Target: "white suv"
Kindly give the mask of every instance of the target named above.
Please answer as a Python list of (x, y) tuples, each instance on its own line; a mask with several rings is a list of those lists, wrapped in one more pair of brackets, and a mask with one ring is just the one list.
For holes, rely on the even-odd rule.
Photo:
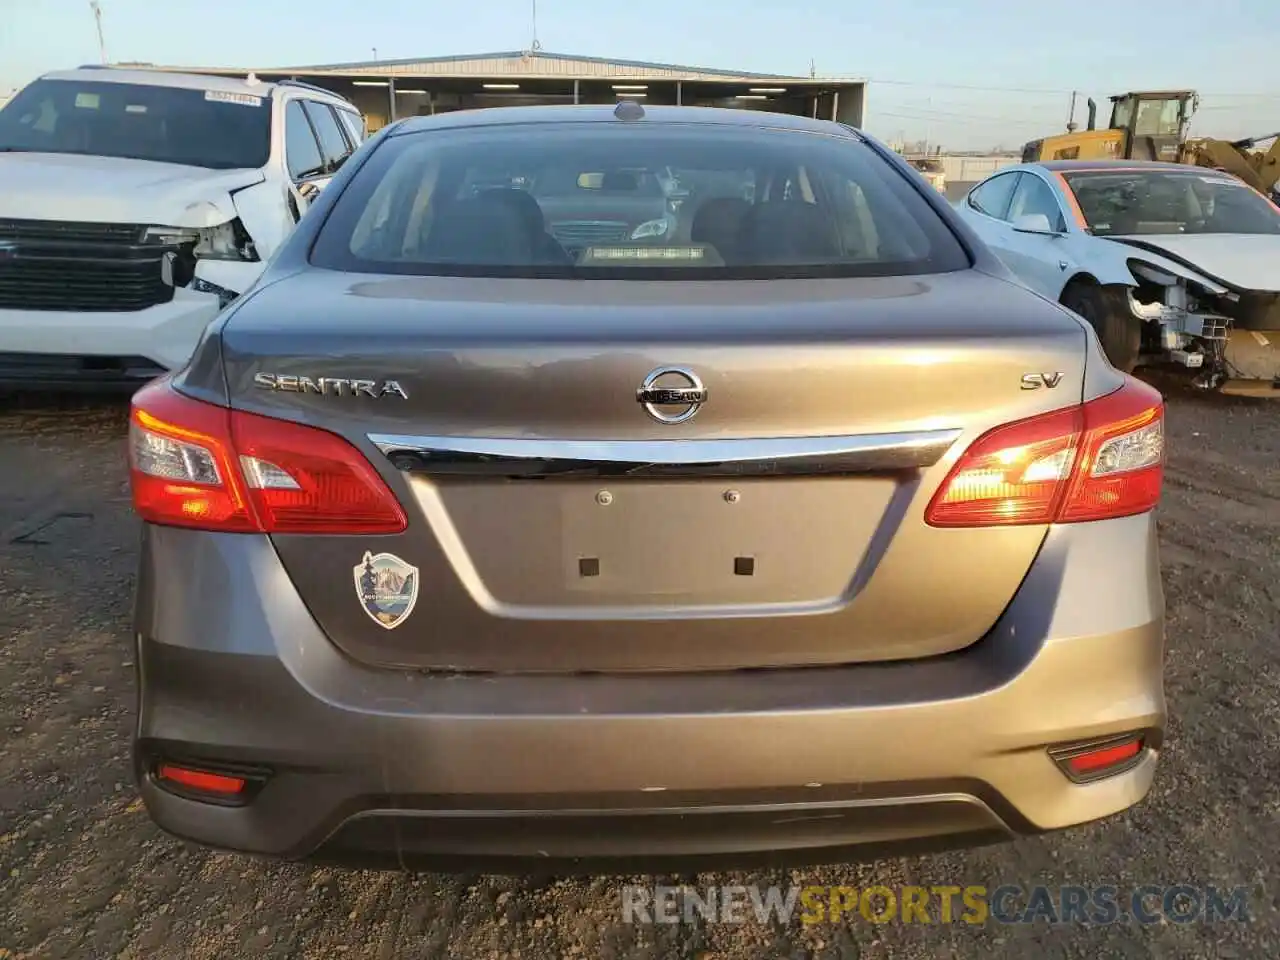
[(0, 112), (0, 387), (119, 384), (128, 387), (185, 364), (208, 322), (231, 300), (248, 290), (314, 196), (365, 137), (364, 119), (349, 101), (324, 89), (290, 81), (273, 82), (110, 68), (88, 68), (47, 74), (21, 90)]

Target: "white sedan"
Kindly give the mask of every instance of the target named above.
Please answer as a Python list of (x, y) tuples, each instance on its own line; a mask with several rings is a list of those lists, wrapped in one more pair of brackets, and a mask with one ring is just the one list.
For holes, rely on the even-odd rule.
[(1188, 165), (1134, 161), (1049, 161), (1006, 167), (980, 183), (955, 205), (962, 218), (1027, 287), (1078, 312), (1095, 329), (1112, 364), (1127, 371), (1148, 360), (1171, 361), (1200, 371), (1198, 385), (1227, 392), (1280, 397), (1280, 207), (1230, 174)]

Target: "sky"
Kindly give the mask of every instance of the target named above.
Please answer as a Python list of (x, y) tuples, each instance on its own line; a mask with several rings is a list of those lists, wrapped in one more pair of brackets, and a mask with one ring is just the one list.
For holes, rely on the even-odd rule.
[[(808, 76), (812, 62), (818, 74), (868, 79), (865, 127), (881, 139), (921, 140), (955, 151), (1008, 147), (1065, 129), (1073, 89), (1098, 101), (1100, 122), (1106, 124), (1108, 95), (1131, 89), (1193, 88), (1202, 94), (1192, 134), (1234, 138), (1280, 131), (1280, 82), (1270, 69), (1280, 48), (1280, 0), (1219, 0), (1212, 4), (1178, 0), (1076, 0), (1072, 3), (1013, 0), (917, 0), (899, 5), (870, 0), (648, 0), (637, 3), (604, 3), (597, 0), (537, 0), (537, 37), (544, 51)], [(440, 56), (526, 49), (533, 38), (532, 0), (487, 0), (475, 4), (434, 0), (205, 0), (100, 0), (107, 58), (187, 66), (277, 67), (374, 59)], [(100, 61), (97, 32), (88, 0), (0, 0), (0, 97), (46, 71)]]

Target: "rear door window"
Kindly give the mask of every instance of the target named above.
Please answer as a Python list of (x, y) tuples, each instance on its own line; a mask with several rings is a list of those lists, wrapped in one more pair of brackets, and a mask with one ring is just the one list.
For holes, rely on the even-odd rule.
[(291, 177), (296, 181), (323, 174), (325, 166), (315, 133), (300, 100), (289, 100), (286, 109), (285, 131), (286, 137), (286, 162)]
[(332, 108), (325, 104), (314, 101), (304, 101), (304, 107), (318, 138), (323, 163), (327, 171), (334, 171), (351, 152), (351, 147), (343, 132)]
[(362, 115), (353, 110), (342, 108), (337, 108), (337, 115), (344, 124), (352, 142), (355, 146), (359, 146), (367, 136), (365, 120)]
[[(667, 279), (905, 275), (966, 269), (970, 264), (966, 252), (940, 215), (921, 197), (908, 177), (857, 139), (798, 132), (694, 124), (634, 126), (557, 123), (411, 132), (384, 141), (337, 201), (312, 251), (313, 262), (335, 269), (431, 275), (578, 276)], [(665, 183), (681, 183), (678, 196)]]

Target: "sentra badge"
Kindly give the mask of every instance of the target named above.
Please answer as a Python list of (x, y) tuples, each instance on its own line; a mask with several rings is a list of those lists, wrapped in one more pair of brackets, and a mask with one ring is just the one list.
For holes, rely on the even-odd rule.
[(254, 385), (261, 389), (284, 392), (338, 396), (379, 398), (396, 395), (402, 399), (408, 399), (407, 392), (398, 381), (361, 378), (317, 377), (294, 375), (284, 375), (266, 372), (259, 372), (254, 375)]

